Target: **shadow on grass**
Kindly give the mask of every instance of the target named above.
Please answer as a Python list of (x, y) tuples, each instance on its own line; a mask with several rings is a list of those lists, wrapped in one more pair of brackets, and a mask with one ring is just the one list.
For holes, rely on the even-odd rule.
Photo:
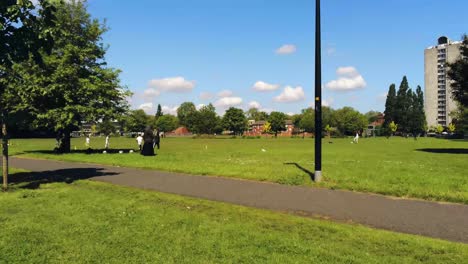
[(27, 150), (21, 153), (22, 154), (32, 153), (49, 154), (63, 155), (66, 154), (77, 154), (75, 153), (82, 154), (103, 154), (104, 151), (106, 151), (106, 154), (123, 154), (121, 153), (120, 152), (121, 150), (124, 154), (128, 154), (131, 150), (135, 153), (139, 153), (139, 150), (131, 149), (93, 149), (89, 148), (91, 149), (86, 149), (72, 150), (68, 153), (60, 153), (53, 150)]
[(297, 163), (293, 162), (287, 162), (283, 164), (286, 165), (291, 165), (295, 166), (302, 171), (306, 173), (310, 177), (312, 181), (315, 181), (315, 177), (314, 173), (305, 168), (301, 166)]
[(69, 168), (65, 169), (37, 172), (20, 172), (13, 174), (9, 177), (9, 181), (14, 187), (28, 189), (38, 189), (41, 184), (60, 182), (64, 182), (70, 184), (77, 180), (81, 180), (99, 176), (109, 176), (116, 175), (119, 173), (109, 172), (105, 172), (104, 169), (98, 168)]
[(417, 149), (417, 151), (433, 153), (446, 154), (468, 154), (468, 149), (460, 148), (425, 148), (421, 149)]

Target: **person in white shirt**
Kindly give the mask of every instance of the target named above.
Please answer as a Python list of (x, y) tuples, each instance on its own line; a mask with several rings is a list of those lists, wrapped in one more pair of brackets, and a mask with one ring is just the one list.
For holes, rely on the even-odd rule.
[(142, 148), (143, 138), (140, 133), (139, 135), (138, 133), (138, 137), (136, 139), (137, 143), (139, 147), (140, 152)]
[(359, 139), (359, 133), (357, 132), (356, 131), (356, 135), (353, 140), (354, 141), (352, 142), (357, 144)]
[(90, 146), (90, 139), (89, 135), (87, 136), (86, 137), (85, 141), (85, 145), (88, 149)]
[(105, 141), (105, 149), (108, 149), (109, 147), (109, 135), (107, 135)]

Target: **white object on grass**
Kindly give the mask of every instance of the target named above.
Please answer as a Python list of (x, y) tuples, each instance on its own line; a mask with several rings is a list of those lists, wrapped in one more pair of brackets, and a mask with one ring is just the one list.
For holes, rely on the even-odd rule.
[(131, 150), (130, 149), (129, 153), (133, 153), (135, 151)]
[(102, 153), (105, 154), (108, 152), (104, 150)]
[(121, 150), (118, 152), (121, 154), (124, 152)]
[(262, 148), (261, 150), (262, 152), (266, 152), (266, 150)]

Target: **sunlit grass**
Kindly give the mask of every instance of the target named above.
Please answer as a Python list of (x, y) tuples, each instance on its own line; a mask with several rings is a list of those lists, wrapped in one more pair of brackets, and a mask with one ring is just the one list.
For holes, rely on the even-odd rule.
[(122, 187), (90, 181), (78, 181), (71, 184), (59, 183), (43, 184), (37, 190), (18, 190), (0, 194), (0, 220), (2, 224), (0, 240), (0, 263), (291, 263), (464, 263), (468, 258), (468, 248), (466, 244), (454, 243), (422, 237), (377, 230), (355, 225), (339, 224), (250, 208)]
[[(390, 139), (382, 138), (361, 139), (359, 144), (351, 144), (351, 139), (334, 139), (331, 144), (324, 140), (323, 147), (323, 182), (316, 184), (312, 183), (309, 172), (314, 172), (314, 141), (310, 139), (292, 139), (288, 138), (276, 139), (213, 139), (167, 138), (162, 139), (161, 148), (155, 157), (144, 157), (136, 153), (128, 154), (94, 154), (76, 153), (60, 155), (37, 152), (43, 150), (52, 150), (55, 144), (53, 139), (30, 139), (12, 140), (11, 152), (21, 156), (63, 160), (67, 161), (95, 163), (205, 175), (232, 177), (294, 185), (311, 185), (335, 189), (343, 189), (433, 200), (468, 203), (468, 141), (455, 141), (430, 138), (421, 138), (417, 140), (395, 137)], [(111, 138), (111, 147), (115, 149), (137, 149), (136, 139), (122, 138)], [(83, 137), (72, 140), (72, 149), (85, 149)], [(91, 138), (92, 148), (104, 148), (104, 138)], [(420, 149), (433, 149), (428, 152)]]

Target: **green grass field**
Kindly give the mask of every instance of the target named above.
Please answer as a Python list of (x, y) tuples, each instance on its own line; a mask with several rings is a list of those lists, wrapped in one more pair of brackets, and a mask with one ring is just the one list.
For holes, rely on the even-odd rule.
[(220, 203), (128, 188), (90, 181), (77, 181), (71, 184), (60, 183), (42, 184), (39, 190), (20, 189), (0, 194), (0, 221), (1, 225), (0, 248), (0, 263), (259, 263), (465, 263), (468, 259), (468, 245), (372, 229), (356, 225), (340, 224)]
[[(213, 139), (167, 138), (162, 139), (161, 148), (155, 157), (144, 157), (136, 153), (130, 154), (93, 154), (77, 153), (58, 155), (40, 151), (49, 151), (53, 149), (55, 141), (51, 139), (26, 139), (12, 140), (10, 150), (14, 155), (79, 162), (86, 162), (188, 173), (193, 174), (232, 177), (294, 185), (311, 185), (335, 189), (343, 189), (433, 200), (456, 202), (468, 204), (468, 141), (445, 140), (432, 138), (421, 138), (417, 140), (395, 137), (390, 139), (382, 138), (361, 139), (359, 144), (350, 144), (351, 139), (333, 139), (333, 144), (329, 144), (328, 140), (324, 140), (323, 151), (323, 182), (317, 184), (311, 183), (310, 172), (314, 172), (314, 141), (310, 139), (291, 138), (275, 139)], [(111, 138), (111, 148), (118, 149), (137, 148), (135, 138)], [(91, 138), (92, 148), (104, 148), (104, 138)], [(84, 137), (72, 140), (73, 149), (84, 149)]]

